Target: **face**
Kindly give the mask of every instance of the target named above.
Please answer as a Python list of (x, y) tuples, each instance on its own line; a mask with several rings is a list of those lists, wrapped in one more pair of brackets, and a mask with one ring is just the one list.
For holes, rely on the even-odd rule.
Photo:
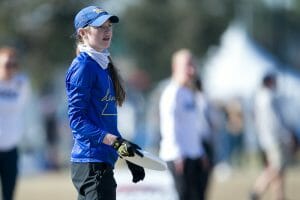
[(79, 34), (80, 34), (82, 39), (83, 39), (84, 44), (86, 44), (94, 49), (98, 51), (101, 51), (107, 48), (109, 48), (111, 42), (112, 36), (112, 24), (108, 19), (105, 23), (98, 27), (90, 27), (84, 28), (79, 30)]
[(16, 58), (13, 56), (6, 53), (2, 53), (1, 55), (0, 53), (0, 80), (7, 80), (11, 79), (16, 72), (17, 70), (17, 65)]
[(187, 52), (185, 52), (183, 53), (178, 55), (176, 59), (175, 57), (174, 67), (174, 71), (176, 79), (182, 84), (184, 85), (188, 85), (192, 82), (195, 77), (196, 73), (196, 67), (194, 63), (193, 58), (191, 54)]

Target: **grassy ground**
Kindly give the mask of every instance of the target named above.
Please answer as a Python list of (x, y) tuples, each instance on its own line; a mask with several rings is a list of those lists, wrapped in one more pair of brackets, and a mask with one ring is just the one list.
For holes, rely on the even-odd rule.
[[(16, 200), (51, 200), (49, 199), (63, 200), (76, 199), (76, 193), (72, 185), (68, 171), (61, 171), (63, 172), (49, 173), (45, 173), (28, 177), (26, 176), (21, 178), (18, 184), (16, 196)], [(251, 168), (251, 170), (241, 169), (231, 171), (233, 172), (227, 178), (221, 181), (213, 177), (209, 193), (209, 200), (247, 200), (248, 192), (255, 178), (258, 174), (260, 170)], [(286, 176), (286, 191), (288, 200), (296, 200), (300, 199), (300, 166), (295, 166), (288, 169)], [(133, 190), (128, 190), (125, 196), (124, 193), (119, 200), (135, 199)], [(161, 199), (157, 194), (155, 198), (150, 198), (153, 194), (145, 192), (147, 193), (144, 193), (145, 199), (157, 200)], [(264, 200), (272, 200), (272, 196), (270, 192), (265, 195)], [(161, 180), (170, 178), (161, 176)], [(137, 185), (130, 184), (134, 187), (139, 186)], [(159, 179), (156, 183), (160, 184)], [(150, 176), (151, 172), (146, 174)], [(172, 186), (170, 183), (169, 185), (170, 189)]]
[[(210, 200), (247, 200), (249, 191), (256, 177), (260, 172), (257, 170), (239, 170), (234, 172), (226, 181), (216, 181), (215, 178), (212, 184), (210, 191)], [(293, 167), (289, 168), (286, 174), (286, 194), (287, 200), (296, 200), (300, 199), (300, 167)], [(272, 195), (272, 190), (269, 190), (263, 197), (264, 200), (273, 200), (274, 198)]]

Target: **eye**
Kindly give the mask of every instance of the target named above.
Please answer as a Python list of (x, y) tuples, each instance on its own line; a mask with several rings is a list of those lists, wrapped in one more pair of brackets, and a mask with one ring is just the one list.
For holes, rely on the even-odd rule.
[(103, 25), (96, 28), (99, 30), (105, 32), (111, 31), (112, 29), (112, 24), (108, 24), (110, 25)]

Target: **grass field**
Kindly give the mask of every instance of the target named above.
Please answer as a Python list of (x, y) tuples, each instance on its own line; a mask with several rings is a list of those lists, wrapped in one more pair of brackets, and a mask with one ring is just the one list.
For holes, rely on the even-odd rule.
[[(51, 200), (49, 199), (63, 200), (76, 199), (76, 192), (74, 189), (70, 179), (69, 172), (67, 171), (37, 174), (33, 176), (22, 176), (17, 186), (16, 200)], [(127, 170), (123, 168), (119, 169), (117, 167), (115, 175), (118, 183), (118, 200), (145, 200), (149, 199), (154, 200), (176, 200), (174, 193), (170, 176), (167, 172), (162, 172), (146, 171), (146, 178), (142, 183), (136, 184), (129, 183), (131, 178)], [(248, 192), (255, 178), (259, 174), (259, 169), (239, 169), (233, 171), (226, 179), (219, 181), (215, 178), (212, 179), (208, 200), (247, 200)], [(286, 186), (287, 200), (300, 200), (300, 166), (289, 167), (286, 176)], [(272, 200), (271, 192), (268, 192), (263, 199), (268, 200)]]

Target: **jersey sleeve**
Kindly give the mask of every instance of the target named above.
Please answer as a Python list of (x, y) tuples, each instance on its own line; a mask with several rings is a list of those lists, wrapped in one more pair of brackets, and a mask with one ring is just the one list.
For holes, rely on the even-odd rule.
[(94, 124), (90, 121), (87, 115), (91, 96), (91, 91), (93, 83), (95, 80), (95, 74), (92, 69), (87, 67), (85, 63), (76, 63), (72, 71), (68, 72), (66, 78), (66, 85), (68, 100), (68, 112), (70, 120), (70, 125), (71, 129), (77, 133), (81, 133), (79, 137), (84, 137), (89, 139), (93, 141), (96, 141), (101, 144), (107, 132)]

